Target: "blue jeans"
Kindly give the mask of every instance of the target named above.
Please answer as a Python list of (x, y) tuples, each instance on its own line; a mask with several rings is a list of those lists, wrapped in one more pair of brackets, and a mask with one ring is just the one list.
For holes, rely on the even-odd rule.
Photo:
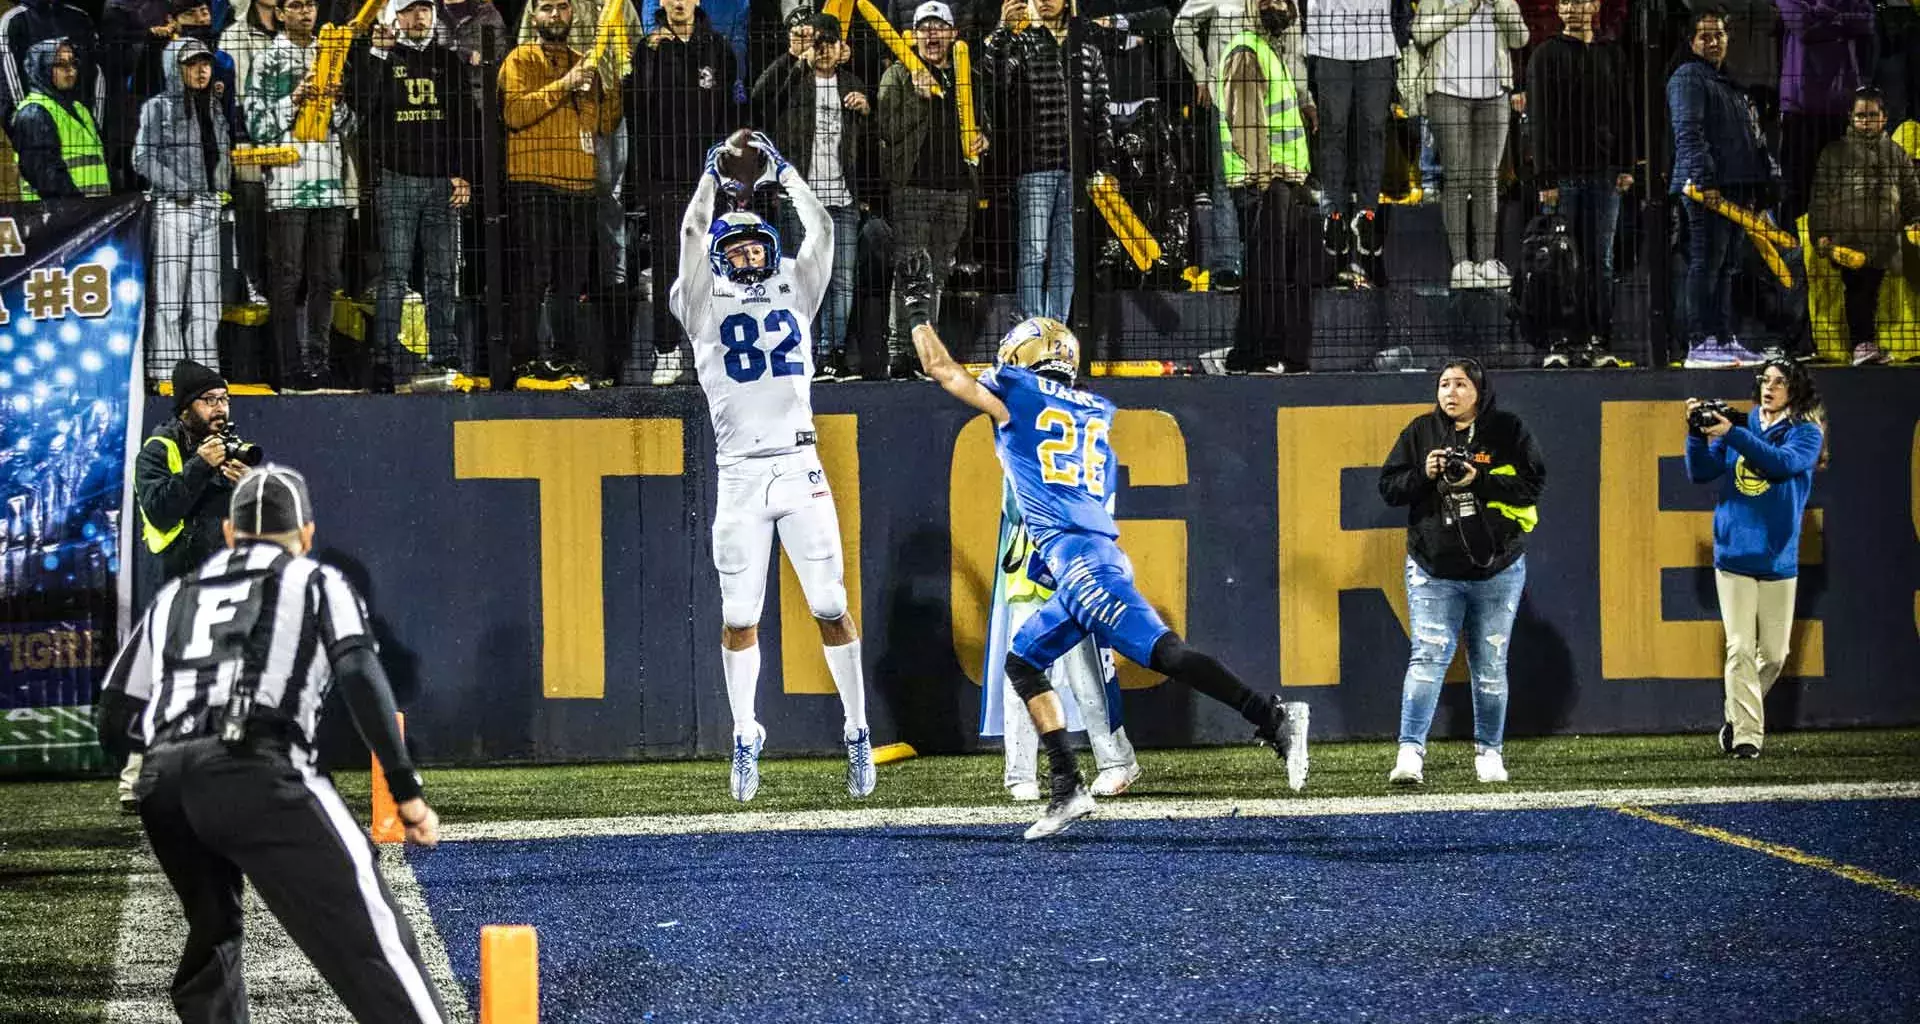
[(410, 176), (382, 170), (377, 198), (384, 255), (383, 272), (378, 291), (373, 340), (386, 349), (397, 381), (423, 370), (422, 360), (398, 341), (402, 309), (417, 245), (421, 256), (430, 359), (437, 363), (461, 358), (455, 331), (455, 272), (457, 215), (451, 205), (452, 187), (450, 179)]
[[(814, 325), (816, 356), (844, 351), (847, 327), (852, 304), (854, 277), (859, 237), (860, 211), (856, 206), (827, 207), (833, 225), (834, 241), (832, 270), (827, 292)], [(779, 227), (785, 258), (794, 258), (804, 240), (804, 229), (791, 205), (784, 204), (779, 215)]]
[(1583, 271), (1583, 329), (1584, 333), (1610, 337), (1612, 322), (1613, 248), (1622, 200), (1611, 174), (1596, 174), (1567, 178), (1561, 182), (1557, 211), (1566, 221), (1581, 255)]
[[(1209, 187), (1210, 205), (1196, 225), (1203, 263), (1214, 276), (1224, 272), (1242, 273), (1244, 266), (1244, 249), (1239, 230), (1239, 215), (1233, 192), (1226, 184), (1223, 158), (1216, 152), (1213, 157)], [(1218, 137), (1217, 121), (1221, 116), (1217, 109), (1208, 110), (1203, 127), (1207, 139), (1214, 140)]]
[(1018, 265), (1016, 298), (1023, 314), (1028, 317), (1043, 316), (1067, 322), (1073, 295), (1075, 268), (1072, 224), (1073, 212), (1072, 177), (1068, 170), (1030, 172), (1017, 178), (1018, 228)]
[[(1730, 220), (1683, 196), (1681, 200), (1687, 219), (1689, 234), (1688, 259), (1682, 306), (1686, 310), (1685, 323), (1690, 340), (1713, 336), (1724, 342), (1731, 340), (1732, 281), (1741, 259), (1734, 246), (1741, 244), (1743, 231)], [(1743, 201), (1729, 194), (1728, 199)]]
[(1324, 189), (1321, 212), (1348, 214), (1377, 207), (1385, 159), (1385, 128), (1390, 115), (1396, 62), (1391, 56), (1355, 62), (1317, 57), (1312, 59), (1312, 74), (1320, 121), (1320, 146), (1312, 155)]
[(1399, 742), (1424, 749), (1444, 678), (1463, 630), (1467, 634), (1476, 751), (1501, 750), (1508, 697), (1507, 658), (1526, 573), (1524, 555), (1507, 568), (1486, 580), (1451, 580), (1432, 577), (1409, 557), (1405, 567), (1413, 648), (1404, 680)]

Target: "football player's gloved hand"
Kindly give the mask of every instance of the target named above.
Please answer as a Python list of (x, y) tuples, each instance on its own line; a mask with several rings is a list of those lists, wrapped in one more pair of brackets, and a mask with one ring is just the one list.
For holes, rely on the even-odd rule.
[(703, 167), (703, 173), (712, 176), (718, 186), (724, 187), (728, 181), (719, 168), (719, 161), (726, 148), (726, 141), (723, 140), (710, 148), (706, 154)]
[(934, 292), (933, 265), (928, 251), (922, 247), (905, 251), (897, 261), (895, 268), (896, 286), (900, 289), (909, 329), (930, 323)]
[(751, 145), (767, 157), (767, 171), (756, 184), (764, 184), (777, 183), (787, 169), (791, 168), (790, 164), (779, 151), (771, 139), (764, 132), (754, 131), (751, 136)]

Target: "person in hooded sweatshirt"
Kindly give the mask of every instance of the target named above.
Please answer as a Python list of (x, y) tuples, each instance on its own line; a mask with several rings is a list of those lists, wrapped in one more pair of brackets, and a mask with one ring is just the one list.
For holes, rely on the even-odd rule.
[(82, 75), (81, 59), (75, 47), (65, 38), (38, 42), (29, 53), (26, 71), (30, 90), (15, 112), (11, 135), (19, 153), (22, 201), (104, 195), (110, 191), (103, 145), (90, 109), (78, 90)]
[(1426, 743), (1444, 677), (1463, 635), (1467, 638), (1471, 677), (1476, 774), (1481, 784), (1509, 781), (1502, 751), (1508, 693), (1507, 658), (1526, 575), (1525, 537), (1538, 522), (1537, 502), (1545, 487), (1546, 471), (1541, 451), (1518, 416), (1496, 407), (1492, 383), (1476, 361), (1458, 358), (1445, 364), (1438, 381), (1436, 409), (1413, 420), (1401, 433), (1380, 472), (1379, 491), (1388, 505), (1408, 508), (1406, 579), (1411, 650), (1404, 680), (1398, 755), (1388, 780), (1395, 784), (1423, 783)]
[(1721, 752), (1743, 759), (1757, 758), (1764, 741), (1764, 699), (1783, 669), (1789, 648), (1794, 616), (1801, 528), (1815, 470), (1825, 462), (1825, 410), (1812, 376), (1802, 364), (1778, 357), (1765, 363), (1756, 379), (1753, 409), (1737, 423), (1715, 413), (1705, 427), (1694, 426), (1692, 414), (1701, 401), (1689, 398), (1685, 466), (1691, 482), (1719, 484), (1713, 519), (1715, 584), (1725, 636), (1723, 724), (1718, 736)]
[(166, 89), (143, 105), (133, 152), (134, 170), (146, 180), (152, 202), (154, 343), (147, 346), (149, 379), (161, 380), (174, 360), (184, 357), (210, 367), (218, 363), (216, 333), (222, 310), (219, 291), (221, 256), (219, 230), (223, 195), (231, 185), (231, 134), (213, 92), (214, 62), (212, 49), (196, 38), (170, 42), (165, 51)]
[(96, 119), (100, 119), (104, 109), (99, 103), (95, 25), (92, 18), (79, 7), (56, 0), (22, 0), (0, 16), (0, 126), (11, 132), (14, 111), (29, 89), (22, 67), (35, 44), (52, 39), (64, 38), (75, 46), (83, 66), (83, 73), (77, 89), (94, 105)]
[[(356, 48), (349, 89), (368, 125), (377, 172), (376, 200), (384, 254), (371, 345), (391, 373), (396, 392), (448, 390), (463, 362), (455, 327), (455, 286), (458, 218), (471, 201), (471, 144), (478, 132), (478, 113), (471, 108), (471, 60), (435, 38), (436, 6), (434, 0), (387, 0), (390, 27), (376, 24), (368, 48)], [(421, 256), (429, 351), (425, 362), (399, 341), (400, 317), (415, 252)]]

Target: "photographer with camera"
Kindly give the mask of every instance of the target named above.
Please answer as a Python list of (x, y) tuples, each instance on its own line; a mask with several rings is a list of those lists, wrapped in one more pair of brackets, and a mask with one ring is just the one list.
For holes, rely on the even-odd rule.
[(1412, 650), (1404, 679), (1398, 755), (1388, 781), (1398, 784), (1422, 783), (1426, 742), (1442, 684), (1463, 631), (1468, 635), (1477, 776), (1482, 784), (1508, 781), (1502, 747), (1508, 693), (1507, 658), (1525, 578), (1524, 537), (1538, 523), (1537, 501), (1545, 485), (1545, 465), (1539, 448), (1517, 415), (1495, 407), (1492, 383), (1474, 359), (1455, 359), (1444, 366), (1438, 382), (1437, 408), (1406, 425), (1381, 470), (1378, 489), (1388, 505), (1408, 508), (1406, 581)]
[[(164, 583), (193, 569), (225, 545), (222, 529), (234, 483), (261, 460), (261, 450), (233, 434), (226, 381), (216, 372), (200, 363), (183, 359), (176, 362), (171, 376), (175, 416), (158, 425), (142, 445), (134, 468), (134, 491), (144, 551), (134, 578), (134, 607), (143, 608)], [(136, 813), (133, 785), (142, 759), (135, 753), (120, 777), (119, 802), (122, 813)]]
[(1745, 759), (1758, 758), (1764, 735), (1764, 701), (1788, 655), (1796, 591), (1801, 526), (1815, 470), (1822, 465), (1825, 440), (1824, 413), (1817, 388), (1805, 367), (1784, 358), (1766, 362), (1756, 380), (1755, 407), (1742, 418), (1724, 402), (1688, 399), (1685, 462), (1689, 479), (1698, 484), (1722, 480), (1713, 519), (1716, 588), (1725, 635), (1724, 713), (1718, 741), (1723, 752)]

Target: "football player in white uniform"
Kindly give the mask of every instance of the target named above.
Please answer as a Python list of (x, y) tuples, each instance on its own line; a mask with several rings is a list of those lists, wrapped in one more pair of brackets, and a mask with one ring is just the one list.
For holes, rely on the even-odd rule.
[(869, 796), (876, 780), (865, 708), (860, 643), (843, 582), (843, 558), (835, 506), (817, 451), (809, 391), (814, 369), (810, 326), (827, 290), (832, 268), (833, 226), (825, 207), (764, 135), (754, 133), (752, 146), (766, 156), (766, 177), (784, 188), (806, 231), (796, 258), (782, 261), (777, 231), (756, 214), (734, 211), (715, 218), (716, 196), (727, 186), (718, 165), (727, 143), (714, 146), (683, 219), (678, 275), (669, 293), (669, 307), (692, 341), (697, 375), (709, 405), (719, 467), (712, 547), (723, 603), (722, 664), (735, 729), (730, 791), (742, 803), (754, 797), (760, 782), (759, 757), (767, 734), (755, 718), (755, 694), (761, 659), (757, 638), (775, 533), (796, 571), (820, 633), (830, 673), (843, 704), (848, 794)]

